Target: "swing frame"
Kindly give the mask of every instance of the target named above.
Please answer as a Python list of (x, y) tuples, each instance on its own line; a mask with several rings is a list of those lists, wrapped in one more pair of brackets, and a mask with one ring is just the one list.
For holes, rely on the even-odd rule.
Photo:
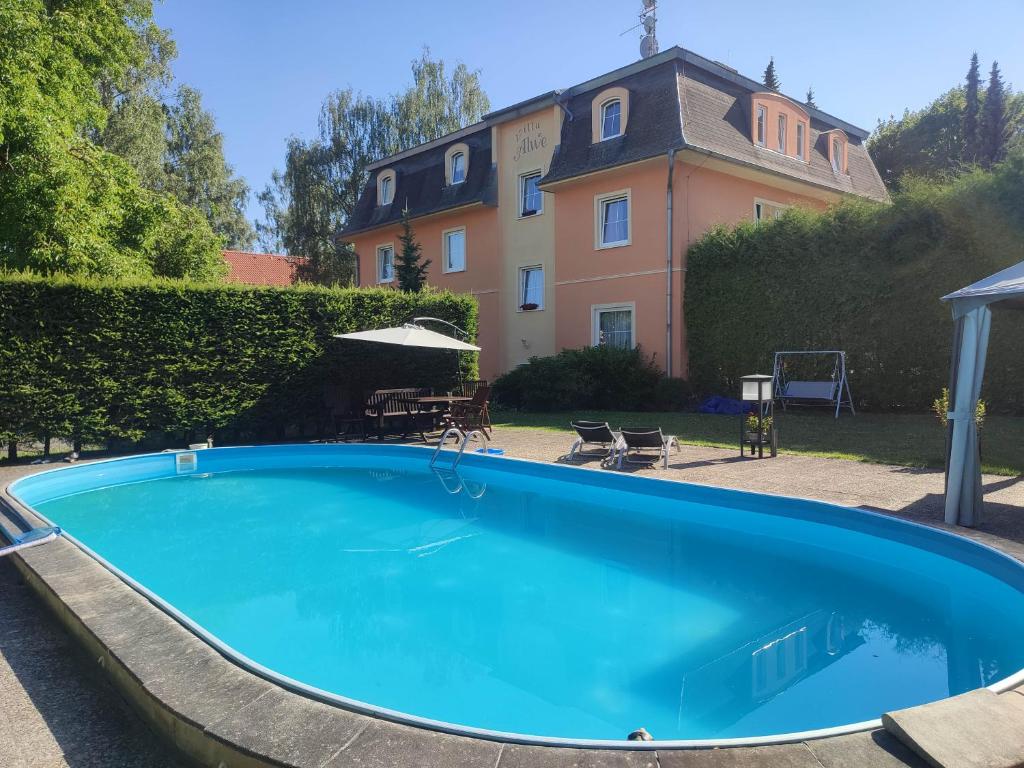
[[(805, 350), (801, 351), (775, 351), (772, 379), (772, 390), (774, 397), (782, 403), (783, 411), (787, 410), (787, 405), (821, 406), (826, 404), (830, 407), (834, 406), (834, 419), (838, 417), (843, 406), (849, 407), (851, 415), (856, 415), (849, 384), (846, 365), (846, 352), (839, 350)], [(786, 357), (813, 356), (833, 356), (834, 360), (832, 378), (826, 381), (805, 381), (788, 379), (785, 370)], [(803, 385), (803, 390), (830, 386), (829, 394), (824, 396), (811, 393), (799, 394), (791, 394), (792, 385)]]

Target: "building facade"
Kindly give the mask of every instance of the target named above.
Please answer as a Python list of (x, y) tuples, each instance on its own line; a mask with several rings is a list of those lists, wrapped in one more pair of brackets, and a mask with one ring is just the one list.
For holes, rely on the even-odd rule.
[(394, 286), (400, 218), (407, 209), (429, 265), (429, 284), (474, 295), (480, 304), (480, 375), (490, 379), (528, 360), (567, 348), (598, 344), (643, 347), (669, 375), (687, 376), (687, 334), (700, 331), (684, 327), (685, 257), (688, 246), (714, 225), (771, 218), (793, 204), (820, 209), (848, 194), (886, 201), (886, 190), (865, 148), (868, 132), (763, 87), (725, 66), (678, 47), (563, 91), (551, 92), (488, 115), (479, 124), (373, 163), (370, 179), (341, 238), (355, 245), (360, 286)]

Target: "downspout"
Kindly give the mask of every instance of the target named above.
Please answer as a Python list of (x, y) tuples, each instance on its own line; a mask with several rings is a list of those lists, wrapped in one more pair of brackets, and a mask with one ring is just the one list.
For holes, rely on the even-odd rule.
[(666, 375), (671, 378), (673, 371), (673, 253), (674, 249), (673, 234), (673, 222), (674, 190), (673, 183), (676, 148), (671, 148), (668, 153), (668, 168), (666, 198), (666, 212), (667, 216), (666, 233)]

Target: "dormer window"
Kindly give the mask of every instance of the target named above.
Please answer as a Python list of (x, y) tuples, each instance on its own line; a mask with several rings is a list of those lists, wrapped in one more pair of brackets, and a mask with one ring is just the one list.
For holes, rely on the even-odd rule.
[(617, 137), (621, 135), (621, 126), (622, 106), (620, 100), (616, 99), (607, 102), (602, 106), (601, 141)]
[(392, 170), (385, 170), (380, 173), (377, 178), (377, 202), (378, 206), (386, 206), (391, 204), (394, 200), (395, 186), (395, 172)]
[(787, 118), (785, 114), (778, 114), (777, 139), (777, 148), (780, 153), (786, 154), (786, 147), (787, 143), (786, 139), (787, 127)]
[(465, 179), (465, 154), (462, 152), (457, 152), (451, 156), (451, 185), (462, 183)]
[(796, 133), (797, 138), (796, 157), (801, 160), (806, 160), (806, 155), (805, 145), (806, 139), (806, 130), (805, 123), (798, 121)]
[(465, 182), (468, 172), (469, 156), (469, 148), (467, 144), (461, 142), (448, 147), (445, 153), (444, 165), (445, 185), (452, 186)]
[(759, 105), (757, 108), (756, 142), (759, 146), (766, 147), (766, 135), (767, 109), (763, 106)]
[(625, 135), (628, 129), (630, 102), (630, 92), (626, 88), (619, 86), (612, 86), (596, 94), (591, 103), (591, 118), (592, 140), (593, 144)]
[(831, 154), (833, 170), (837, 173), (842, 173), (843, 165), (843, 149), (842, 142), (836, 137), (832, 137), (832, 149)]

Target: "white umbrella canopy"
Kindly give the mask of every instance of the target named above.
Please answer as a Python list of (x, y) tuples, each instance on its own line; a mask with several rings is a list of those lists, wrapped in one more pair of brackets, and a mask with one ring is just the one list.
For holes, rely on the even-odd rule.
[(462, 351), (481, 351), (480, 347), (470, 344), (440, 333), (432, 331), (412, 323), (407, 323), (402, 326), (335, 335), (336, 338), (381, 343), (404, 346)]

